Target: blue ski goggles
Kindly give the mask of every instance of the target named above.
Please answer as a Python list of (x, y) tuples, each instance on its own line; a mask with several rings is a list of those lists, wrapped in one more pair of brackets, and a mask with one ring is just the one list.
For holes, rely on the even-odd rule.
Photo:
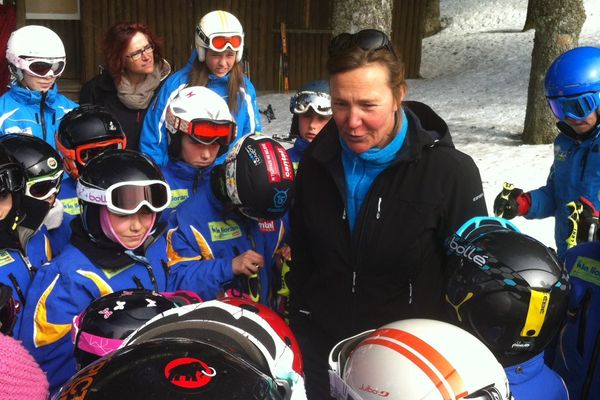
[(590, 92), (582, 94), (578, 96), (548, 98), (547, 100), (550, 107), (557, 119), (562, 120), (567, 118), (580, 121), (585, 119), (600, 106), (600, 91), (598, 92)]
[(318, 114), (324, 116), (332, 116), (331, 99), (329, 94), (322, 92), (303, 91), (305, 92), (299, 92), (290, 99), (290, 111), (295, 114), (304, 114), (311, 108)]

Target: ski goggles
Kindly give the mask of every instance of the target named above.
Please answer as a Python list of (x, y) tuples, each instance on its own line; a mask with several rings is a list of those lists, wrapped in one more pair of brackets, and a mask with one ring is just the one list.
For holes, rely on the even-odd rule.
[(24, 172), (20, 165), (14, 164), (10, 164), (0, 168), (0, 195), (7, 195), (7, 194), (21, 191), (25, 185), (25, 177)]
[(324, 116), (332, 116), (331, 99), (328, 93), (307, 91), (304, 92), (299, 92), (290, 99), (290, 111), (295, 114), (304, 114), (311, 108), (318, 114)]
[(36, 58), (27, 59), (23, 58), (18, 58), (18, 68), (22, 69), (35, 76), (44, 78), (48, 76), (57, 77), (61, 75), (65, 69), (66, 63), (65, 58), (52, 59), (42, 58), (44, 59)]
[(550, 107), (557, 119), (562, 120), (567, 118), (579, 121), (586, 119), (589, 115), (600, 107), (600, 91), (584, 93), (578, 96), (548, 98), (547, 100)]
[(89, 160), (106, 150), (111, 149), (126, 149), (126, 138), (122, 137), (103, 141), (89, 143), (77, 146), (75, 149), (69, 149), (65, 147), (58, 141), (56, 142), (58, 150), (62, 153), (64, 158), (74, 160), (81, 165), (86, 165)]
[(182, 132), (188, 134), (192, 140), (200, 144), (209, 145), (216, 143), (222, 146), (228, 146), (235, 135), (236, 129), (236, 124), (228, 120), (194, 119), (189, 122), (173, 115), (169, 107), (167, 111), (166, 126), (171, 133)]
[(80, 179), (77, 183), (77, 197), (82, 200), (90, 203), (107, 206), (108, 210), (115, 214), (126, 215), (131, 215), (137, 213), (144, 205), (157, 214), (167, 208), (171, 201), (171, 194), (169, 186), (166, 182), (158, 180), (132, 181), (122, 182), (112, 185), (107, 190), (92, 187)]
[(347, 33), (342, 33), (334, 37), (330, 43), (328, 51), (330, 56), (336, 56), (355, 46), (357, 46), (365, 51), (372, 50), (386, 49), (390, 52), (397, 58), (396, 54), (387, 35), (382, 31), (375, 29), (365, 29), (353, 34)]
[(63, 170), (61, 169), (54, 174), (28, 180), (26, 183), (26, 189), (25, 194), (30, 197), (40, 200), (45, 200), (54, 194), (59, 192), (62, 180)]
[(212, 34), (207, 36), (199, 27), (196, 27), (196, 33), (205, 45), (213, 51), (222, 52), (229, 48), (234, 51), (238, 51), (242, 49), (244, 42), (244, 38), (243, 34), (230, 34), (221, 32)]

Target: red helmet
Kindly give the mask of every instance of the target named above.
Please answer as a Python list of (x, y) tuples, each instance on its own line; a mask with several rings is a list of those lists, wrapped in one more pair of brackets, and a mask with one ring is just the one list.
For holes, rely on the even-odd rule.
[(304, 393), (304, 382), (301, 357), (298, 344), (292, 332), (275, 312), (259, 304), (243, 299), (230, 298), (225, 300), (213, 300), (198, 304), (192, 304), (167, 311), (151, 320), (126, 339), (124, 347), (156, 338), (184, 338), (207, 341), (246, 361), (263, 373), (271, 377), (277, 382), (280, 391), (285, 393), (286, 398), (301, 398)]

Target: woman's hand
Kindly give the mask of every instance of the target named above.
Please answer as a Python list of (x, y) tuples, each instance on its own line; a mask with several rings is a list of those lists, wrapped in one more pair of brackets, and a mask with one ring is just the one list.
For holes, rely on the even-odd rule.
[(247, 250), (247, 251), (234, 258), (232, 262), (232, 268), (234, 275), (244, 275), (249, 276), (259, 272), (260, 268), (264, 267), (264, 260), (263, 256), (255, 251), (251, 250)]

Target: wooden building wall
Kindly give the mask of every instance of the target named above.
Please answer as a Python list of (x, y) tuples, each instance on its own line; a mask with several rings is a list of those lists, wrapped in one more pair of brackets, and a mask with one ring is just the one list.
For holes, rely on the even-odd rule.
[[(229, 11), (239, 18), (245, 30), (245, 49), (249, 55), (251, 79), (258, 91), (272, 91), (278, 89), (278, 80), (280, 45), (279, 22), (286, 21), (288, 36), (290, 89), (296, 89), (307, 81), (324, 77), (328, 45), (331, 38), (330, 21), (332, 0), (156, 0), (81, 0), (81, 21), (39, 20), (26, 20), (26, 24), (39, 24), (47, 26), (56, 31), (64, 41), (68, 59), (64, 78), (83, 83), (98, 73), (98, 67), (102, 62), (100, 42), (105, 31), (115, 22), (127, 20), (147, 23), (154, 32), (164, 40), (165, 57), (175, 69), (182, 67), (187, 61), (193, 48), (194, 28), (199, 18), (211, 10), (220, 9)], [(423, 7), (420, 0), (395, 0), (392, 38), (405, 60), (408, 77), (417, 77), (420, 65), (421, 47), (421, 26)]]

